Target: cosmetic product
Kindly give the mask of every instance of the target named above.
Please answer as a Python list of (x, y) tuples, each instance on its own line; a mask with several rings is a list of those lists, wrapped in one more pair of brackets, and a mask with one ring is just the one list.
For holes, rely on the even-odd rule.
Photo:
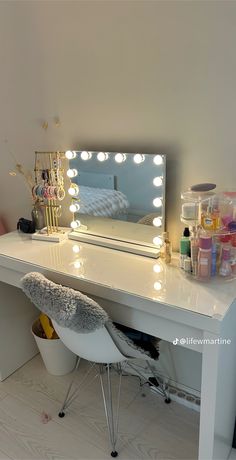
[(211, 263), (211, 276), (215, 276), (217, 272), (217, 246), (215, 242), (214, 241), (212, 245), (212, 249), (211, 256), (212, 256)]
[(198, 218), (198, 207), (197, 203), (187, 202), (182, 205), (182, 212), (181, 217), (185, 220), (192, 220), (196, 221)]
[(167, 232), (163, 232), (162, 236), (163, 242), (163, 244), (160, 250), (160, 257), (163, 258), (166, 263), (170, 263), (171, 261), (171, 255), (172, 251), (171, 247), (171, 243), (169, 239), (169, 233)]
[(198, 258), (199, 246), (199, 242), (197, 236), (196, 231), (193, 231), (193, 235), (190, 239), (191, 257), (191, 261), (192, 273), (195, 277), (197, 275), (198, 267)]
[(185, 272), (190, 273), (191, 273), (192, 266), (191, 262), (191, 258), (190, 257), (186, 257), (184, 260), (184, 267), (183, 267)]
[(210, 206), (208, 206), (206, 212), (202, 212), (201, 219), (201, 223), (202, 227), (206, 230), (214, 230), (214, 225), (213, 214)]
[(180, 267), (184, 269), (184, 262), (185, 258), (190, 256), (190, 234), (189, 229), (187, 226), (184, 230), (183, 235), (181, 238), (180, 243)]
[(233, 276), (234, 275), (236, 275), (236, 238), (232, 240), (232, 244), (230, 254), (230, 263)]
[(199, 278), (208, 280), (207, 279), (211, 277), (211, 272), (212, 250), (212, 238), (208, 236), (200, 236), (199, 241), (198, 265), (198, 274)]
[(219, 274), (224, 277), (229, 276), (232, 274), (232, 271), (230, 263), (230, 247), (222, 247), (221, 262), (220, 268), (219, 270)]

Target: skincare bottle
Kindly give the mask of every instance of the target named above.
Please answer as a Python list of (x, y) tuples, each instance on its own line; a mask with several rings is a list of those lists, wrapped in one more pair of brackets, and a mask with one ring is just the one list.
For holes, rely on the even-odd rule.
[(191, 257), (192, 274), (195, 276), (197, 275), (198, 267), (198, 257), (199, 247), (199, 243), (196, 230), (194, 229), (193, 228), (193, 233), (191, 238), (190, 239)]
[(211, 275), (212, 250), (212, 238), (208, 236), (201, 236), (199, 239), (199, 243), (198, 264), (198, 274), (199, 278), (204, 279), (209, 279)]
[(172, 251), (171, 247), (171, 243), (169, 239), (169, 234), (168, 232), (164, 232), (162, 236), (163, 240), (163, 244), (160, 250), (160, 257), (163, 258), (166, 263), (170, 263), (171, 261), (171, 255)]
[(232, 273), (232, 271), (230, 263), (230, 247), (222, 247), (221, 263), (219, 273), (222, 276), (227, 277), (225, 276), (230, 276)]
[(187, 226), (184, 230), (183, 235), (181, 238), (180, 243), (180, 267), (184, 269), (184, 261), (186, 257), (190, 257), (190, 234), (189, 229)]
[(215, 276), (217, 272), (217, 246), (215, 242), (213, 242), (212, 245), (212, 250), (211, 257), (212, 255), (211, 268), (211, 276)]

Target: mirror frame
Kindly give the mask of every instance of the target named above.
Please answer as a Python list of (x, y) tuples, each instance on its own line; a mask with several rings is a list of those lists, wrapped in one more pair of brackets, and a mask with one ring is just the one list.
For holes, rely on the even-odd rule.
[[(154, 188), (163, 187), (162, 197), (158, 196), (152, 202), (157, 209), (162, 207), (162, 216), (154, 218), (152, 226), (143, 225), (143, 227), (148, 227), (152, 229), (151, 235), (154, 235), (151, 242), (142, 241), (142, 242), (124, 238), (121, 240), (115, 236), (99, 234), (94, 231), (90, 233), (85, 225), (81, 224), (80, 220), (75, 217), (75, 213), (79, 211), (79, 205), (78, 201), (79, 195), (79, 186), (73, 182), (73, 177), (77, 177), (78, 171), (73, 167), (68, 169), (67, 174), (70, 180), (70, 186), (68, 190), (71, 200), (70, 210), (73, 216), (70, 225), (72, 230), (68, 238), (76, 240), (103, 246), (124, 251), (156, 258), (159, 256), (160, 248), (162, 244), (160, 233), (164, 231), (165, 227), (165, 196), (166, 174), (166, 154), (160, 154), (107, 152), (89, 151), (82, 150), (78, 151), (66, 151), (65, 155), (68, 160), (75, 159), (79, 153), (81, 158), (85, 161), (90, 159), (96, 155), (98, 162), (106, 161), (109, 155), (112, 154), (117, 163), (121, 163), (125, 161), (128, 155), (133, 155), (134, 159), (134, 166), (143, 162), (146, 156), (152, 155), (154, 165), (158, 166), (163, 165), (163, 174), (158, 176), (153, 179), (153, 184)], [(123, 222), (125, 226), (127, 222), (119, 221), (115, 219), (109, 219), (115, 222)], [(138, 223), (128, 222), (134, 226)], [(153, 203), (156, 199), (156, 205)], [(156, 178), (156, 184), (154, 182)]]

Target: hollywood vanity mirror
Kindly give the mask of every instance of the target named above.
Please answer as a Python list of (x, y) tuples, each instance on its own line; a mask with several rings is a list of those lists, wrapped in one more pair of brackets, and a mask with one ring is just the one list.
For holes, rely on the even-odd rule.
[(161, 240), (159, 236), (164, 231), (165, 219), (165, 195), (166, 161), (165, 155), (154, 154), (84, 151), (67, 151), (66, 156), (69, 160), (69, 169), (67, 174), (71, 180), (71, 185), (68, 191), (71, 197), (71, 223), (72, 231), (69, 238), (153, 257), (158, 257)]

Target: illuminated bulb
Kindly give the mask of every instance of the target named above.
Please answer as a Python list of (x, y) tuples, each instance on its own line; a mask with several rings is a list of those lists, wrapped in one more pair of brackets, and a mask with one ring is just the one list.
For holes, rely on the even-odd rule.
[(162, 267), (158, 264), (155, 264), (153, 267), (153, 271), (156, 273), (160, 273), (162, 271)]
[(65, 154), (66, 158), (70, 160), (70, 159), (74, 159), (76, 157), (76, 153), (75, 151), (71, 151), (67, 150)]
[(97, 160), (101, 162), (102, 162), (108, 159), (108, 153), (104, 152), (99, 152), (97, 155)]
[(155, 198), (153, 201), (153, 205), (156, 207), (161, 207), (162, 205), (162, 200), (159, 198)]
[(162, 244), (162, 239), (158, 236), (157, 236), (153, 238), (153, 243), (158, 246), (161, 246)]
[(76, 228), (80, 227), (81, 224), (79, 220), (74, 220), (76, 221), (72, 221), (70, 225), (72, 229), (76, 229)]
[(155, 177), (153, 180), (153, 185), (157, 187), (161, 186), (163, 183), (163, 179), (160, 175), (160, 177)]
[(79, 211), (80, 207), (80, 205), (76, 203), (72, 203), (74, 204), (71, 204), (69, 208), (70, 212), (74, 213)]
[(81, 268), (82, 264), (83, 263), (79, 260), (76, 260), (74, 263), (74, 268), (78, 269)]
[(67, 176), (70, 178), (76, 177), (78, 173), (79, 172), (75, 169), (69, 169), (67, 172)]
[(82, 160), (86, 161), (87, 160), (91, 159), (92, 155), (92, 153), (87, 151), (82, 151), (80, 155)]
[(79, 253), (81, 248), (80, 247), (79, 245), (73, 245), (73, 248), (72, 249), (75, 254)]
[(133, 158), (134, 162), (137, 164), (141, 164), (145, 159), (145, 155), (141, 154), (135, 154)]
[(161, 165), (163, 163), (163, 159), (161, 155), (156, 155), (153, 160), (154, 164), (157, 165)]
[(160, 291), (162, 289), (162, 285), (161, 282), (157, 281), (154, 283), (154, 289), (158, 291)]
[(72, 196), (74, 196), (78, 195), (79, 191), (79, 187), (75, 184), (71, 184), (70, 188), (68, 189), (68, 193)]
[(121, 153), (117, 153), (115, 156), (115, 160), (117, 163), (121, 163), (125, 161), (126, 159), (126, 155)]
[(155, 217), (153, 220), (153, 225), (156, 227), (161, 227), (162, 223), (162, 221), (160, 217)]

